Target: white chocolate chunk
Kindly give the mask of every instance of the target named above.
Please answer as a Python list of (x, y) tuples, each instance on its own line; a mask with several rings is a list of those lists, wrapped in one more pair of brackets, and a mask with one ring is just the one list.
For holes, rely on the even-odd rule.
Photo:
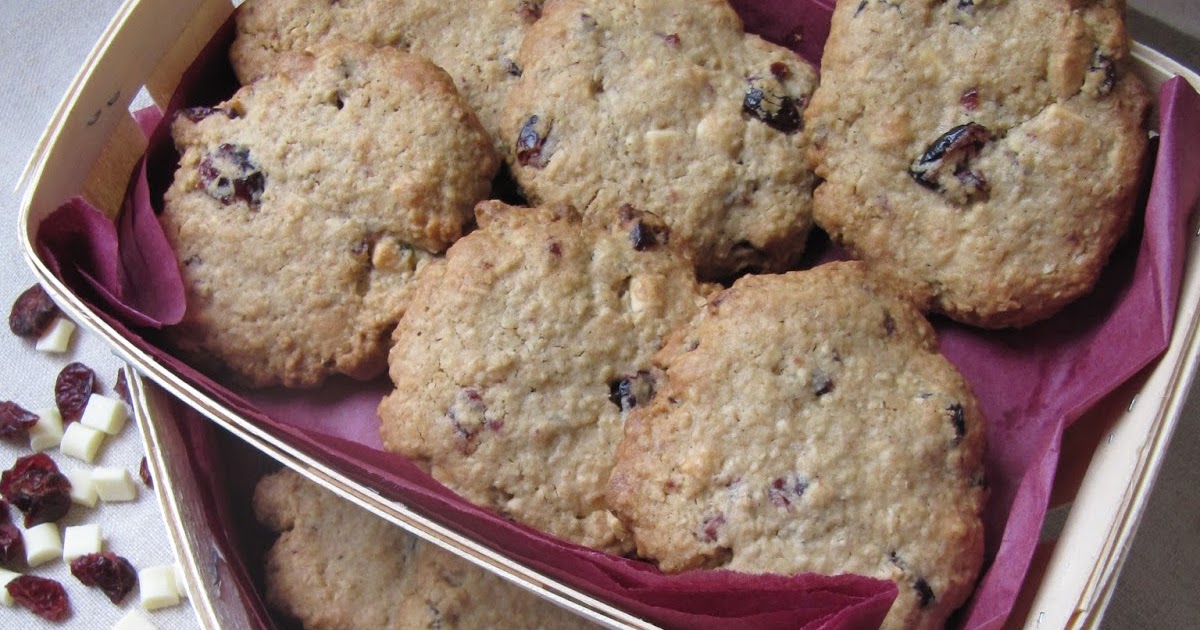
[(13, 572), (0, 568), (0, 603), (10, 607), (15, 605), (13, 598), (8, 592), (6, 587), (8, 583), (21, 574)]
[(91, 427), (85, 426), (77, 421), (68, 425), (62, 437), (60, 448), (62, 453), (89, 463), (93, 461), (107, 434)]
[(106, 502), (133, 501), (138, 497), (137, 487), (128, 471), (123, 468), (115, 467), (95, 467), (91, 473), (92, 479), (100, 499)]
[(40, 336), (35, 345), (36, 350), (49, 353), (64, 353), (68, 348), (77, 325), (69, 319), (61, 315), (56, 318), (51, 326)]
[(112, 630), (157, 630), (156, 626), (140, 612), (136, 608), (132, 608), (113, 625)]
[(59, 445), (63, 436), (63, 427), (61, 414), (56, 407), (47, 407), (34, 412), (38, 417), (37, 423), (29, 429), (30, 444), (33, 451), (38, 452), (44, 451)]
[(139, 586), (142, 607), (146, 610), (154, 610), (177, 605), (181, 602), (175, 580), (174, 565), (159, 565), (142, 569), (138, 572)]
[(63, 547), (58, 527), (54, 522), (48, 522), (30, 528), (24, 532), (24, 541), (26, 550), (27, 562), (31, 567), (35, 567), (62, 556)]
[(86, 469), (78, 469), (65, 471), (63, 473), (71, 483), (70, 495), (72, 502), (81, 505), (91, 508), (94, 508), (99, 498), (96, 487), (92, 479), (91, 472)]
[(117, 435), (124, 426), (128, 417), (128, 410), (122, 401), (94, 393), (90, 396), (80, 421), (84, 425), (98, 430), (110, 435)]
[(187, 581), (184, 575), (182, 564), (176, 563), (173, 565), (174, 569), (174, 575), (178, 593), (181, 599), (187, 599), (188, 595), (187, 596), (186, 585)]
[(68, 563), (77, 558), (94, 553), (101, 553), (103, 544), (100, 527), (98, 524), (85, 524), (77, 526), (68, 526), (63, 532), (63, 559)]

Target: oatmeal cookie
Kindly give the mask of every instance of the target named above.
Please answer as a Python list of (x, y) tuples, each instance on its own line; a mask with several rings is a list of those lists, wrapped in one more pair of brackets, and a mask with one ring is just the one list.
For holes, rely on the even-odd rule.
[(814, 221), (859, 257), (912, 285), (924, 306), (966, 323), (991, 328), (1026, 325), (1047, 317), (1090, 290), (1131, 217), (1147, 144), (1145, 119), (1150, 97), (1132, 71), (1120, 0), (983, 0), (952, 2), (921, 0), (845, 0), (837, 2), (831, 33), (823, 55), (821, 84), (804, 116), (813, 140), (812, 157), (817, 174), (825, 179), (815, 192)]
[(466, 499), (516, 521), (586, 546), (618, 553), (629, 550), (623, 527), (605, 508), (604, 489), (627, 412), (646, 400), (654, 388), (649, 359), (668, 332), (692, 316), (702, 298), (689, 260), (670, 247), (671, 234), (655, 216), (626, 207), (612, 213), (610, 226), (586, 222), (568, 205), (516, 208), (485, 201), (476, 208), (479, 229), (452, 246), (444, 259), (430, 264), (417, 275), (411, 306), (396, 329), (389, 365), (396, 388), (379, 406), (384, 447), (409, 458)]
[(910, 303), (896, 297), (888, 280), (867, 275), (861, 262), (847, 262), (776, 276), (747, 276), (713, 297), (691, 322), (672, 334), (654, 361), (665, 373), (652, 400), (630, 414), (608, 488), (609, 505), (633, 533), (639, 555), (652, 559), (667, 573), (709, 567), (760, 573), (853, 573), (897, 581), (900, 593), (885, 623), (888, 628), (941, 628), (947, 616), (967, 599), (982, 562), (983, 532), (980, 516), (985, 501), (982, 462), (985, 429), (978, 406), (966, 382), (938, 352), (932, 327)]
[(238, 10), (237, 35), (229, 54), (238, 77), (244, 84), (276, 70), (281, 53), (289, 51), (315, 52), (335, 42), (352, 41), (375, 46), (391, 46), (428, 57), (452, 76), (461, 94), (476, 111), (485, 128), (495, 136), (499, 128), (499, 113), (503, 98), (522, 71), (514, 59), (525, 30), (540, 16), (542, 0), (502, 0), (450, 2), (439, 0), (249, 0)]
[(307, 630), (446, 629), (542, 628), (547, 630), (586, 627), (586, 621), (441, 549), (416, 537), (323, 489), (294, 472), (286, 469), (264, 478), (255, 489), (254, 509), (259, 521), (281, 535), (267, 554), (265, 575), (268, 601), (273, 607), (300, 621)]
[(471, 220), (472, 206), (487, 193), (498, 163), (489, 138), (443, 72), (421, 57), (390, 50), (345, 45), (314, 59), (294, 57), (290, 73), (263, 78), (215, 107), (183, 110), (171, 127), (182, 158), (160, 219), (180, 262), (189, 305), (183, 323), (166, 331), (173, 346), (203, 367), (226, 370), (251, 385), (313, 386), (334, 373), (367, 379), (384, 371), (390, 332), (402, 310), (414, 271), (460, 236)]
[(783, 271), (799, 261), (811, 223), (812, 172), (805, 165), (806, 144), (801, 116), (816, 82), (814, 70), (795, 53), (744, 32), (740, 19), (724, 0), (658, 0), (642, 1), (560, 0), (546, 4), (542, 18), (529, 29), (516, 59), (524, 71), (505, 102), (501, 127), (509, 165), (524, 194), (534, 203), (567, 201), (588, 215), (627, 203), (662, 216), (678, 240), (694, 250), (699, 274), (705, 279), (723, 279), (745, 271)]

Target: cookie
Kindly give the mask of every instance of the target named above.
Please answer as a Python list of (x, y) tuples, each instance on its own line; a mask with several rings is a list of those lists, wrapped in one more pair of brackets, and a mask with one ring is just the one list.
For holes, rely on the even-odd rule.
[(815, 192), (814, 220), (858, 257), (910, 284), (923, 306), (969, 324), (991, 328), (1023, 326), (1049, 316), (1090, 290), (1129, 222), (1148, 143), (1144, 124), (1150, 96), (1132, 70), (1120, 1), (1025, 0), (944, 2), (839, 0), (823, 57), (821, 82), (805, 115), (817, 174), (825, 180)]
[(690, 318), (702, 299), (689, 259), (670, 247), (671, 234), (654, 216), (626, 207), (612, 213), (609, 226), (585, 221), (568, 205), (518, 209), (491, 200), (476, 207), (478, 229), (452, 246), (444, 259), (428, 265), (418, 275), (410, 307), (396, 329), (389, 371), (396, 388), (380, 405), (381, 435), (386, 449), (403, 454), (466, 499), (516, 521), (585, 546), (621, 554), (630, 548), (623, 528), (605, 507), (604, 490), (627, 412), (645, 400), (654, 387), (649, 361), (668, 331)]
[(661, 216), (677, 240), (694, 250), (699, 275), (706, 279), (725, 279), (741, 272), (786, 270), (799, 261), (811, 223), (811, 195), (814, 179), (805, 162), (806, 143), (801, 116), (816, 82), (814, 70), (795, 53), (745, 33), (740, 19), (724, 0), (619, 2), (592, 0), (563, 0), (547, 3), (541, 19), (529, 29), (516, 59), (524, 72), (504, 103), (501, 132), (507, 148), (506, 160), (527, 199), (537, 203), (569, 202), (588, 216), (626, 203)]
[(276, 609), (300, 621), (307, 630), (344, 630), (389, 628), (398, 630), (427, 629), (576, 628), (587, 626), (586, 621), (382, 520), (308, 481), (295, 472), (286, 469), (261, 479), (254, 496), (254, 511), (260, 522), (281, 535), (267, 553), (265, 575), (268, 602)]
[(225, 371), (250, 385), (314, 386), (333, 373), (366, 379), (384, 371), (390, 332), (403, 309), (411, 277), (417, 269), (459, 237), (471, 221), (473, 204), (487, 194), (498, 163), (488, 137), (445, 73), (422, 58), (391, 50), (345, 45), (314, 59), (293, 57), (289, 73), (263, 78), (215, 107), (183, 110), (171, 127), (181, 158), (160, 219), (179, 260), (189, 305), (183, 323), (167, 331), (171, 345), (206, 369)]
[(455, 556), (429, 543), (419, 542), (409, 563), (410, 573), (400, 589), (404, 597), (396, 619), (396, 628), (460, 629), (492, 630), (501, 628), (551, 630), (569, 630), (592, 628), (593, 624)]
[(391, 622), (408, 597), (396, 587), (409, 573), (409, 562), (415, 551), (416, 539), (398, 527), (351, 504), (287, 469), (263, 478), (255, 489), (253, 507), (258, 520), (272, 530), (281, 534), (265, 556), (266, 601), (274, 608), (301, 621), (307, 630), (339, 630), (347, 628), (368, 628), (403, 627)]
[(633, 533), (639, 555), (655, 561), (665, 573), (715, 567), (754, 573), (852, 573), (897, 581), (899, 592), (885, 628), (941, 628), (947, 616), (967, 599), (982, 561), (983, 533), (980, 516), (986, 497), (981, 460), (986, 432), (976, 400), (958, 372), (939, 354), (932, 327), (910, 303), (894, 296), (896, 287), (867, 273), (861, 262), (845, 262), (782, 275), (746, 276), (712, 298), (696, 317), (672, 335), (653, 361), (664, 372), (653, 399), (630, 414), (608, 488), (609, 505)]
[(504, 96), (522, 70), (515, 61), (516, 52), (527, 26), (537, 20), (541, 10), (542, 0), (503, 0), (484, 2), (448, 2), (437, 0), (251, 0), (240, 7), (236, 19), (238, 32), (230, 50), (231, 63), (243, 84), (276, 70), (281, 52), (291, 51), (314, 52), (339, 41), (352, 41), (375, 46), (391, 46), (428, 57), (451, 75), (464, 98), (476, 111), (486, 130), (495, 135), (499, 128), (499, 113)]

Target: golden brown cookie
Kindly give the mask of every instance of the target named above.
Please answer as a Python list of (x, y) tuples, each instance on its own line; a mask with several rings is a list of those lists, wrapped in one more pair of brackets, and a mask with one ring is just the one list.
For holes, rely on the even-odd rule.
[(586, 546), (620, 553), (630, 548), (624, 529), (605, 507), (604, 490), (626, 415), (654, 390), (649, 360), (669, 331), (692, 316), (702, 298), (688, 259), (670, 247), (671, 234), (652, 216), (626, 207), (610, 214), (608, 224), (586, 222), (569, 206), (516, 208), (486, 201), (477, 208), (478, 229), (451, 247), (446, 256), (418, 273), (411, 306), (397, 328), (389, 361), (395, 389), (379, 406), (384, 447), (407, 456), (466, 499), (516, 521)]
[(452, 629), (542, 628), (547, 630), (590, 627), (586, 621), (376, 517), (308, 481), (295, 472), (286, 469), (262, 479), (255, 491), (254, 508), (259, 521), (281, 534), (266, 556), (267, 601), (275, 608), (299, 620), (307, 630)]
[(281, 53), (293, 51), (312, 52), (345, 40), (376, 46), (391, 46), (427, 57), (450, 74), (464, 98), (476, 111), (486, 130), (496, 136), (503, 98), (522, 71), (514, 60), (524, 32), (540, 16), (542, 0), (502, 0), (450, 2), (439, 0), (249, 0), (237, 13), (237, 35), (229, 54), (238, 77), (245, 83), (277, 70)]
[(817, 174), (825, 179), (815, 193), (814, 220), (862, 260), (911, 284), (924, 306), (969, 324), (987, 327), (1021, 326), (1043, 319), (1090, 290), (1130, 219), (1147, 143), (1148, 92), (1131, 69), (1121, 1), (1018, 0), (945, 2), (924, 0), (839, 0), (823, 57), (821, 82), (805, 115)]
[(890, 283), (867, 274), (861, 262), (827, 264), (809, 271), (770, 276), (747, 276), (713, 297), (693, 320), (672, 335), (654, 363), (665, 372), (652, 400), (631, 413), (608, 488), (608, 503), (633, 533), (638, 552), (668, 573), (698, 568), (720, 568), (757, 573), (853, 573), (897, 581), (900, 593), (884, 625), (889, 628), (939, 628), (971, 592), (983, 555), (983, 419), (967, 383), (938, 352), (932, 328), (912, 305), (895, 297)]
[(203, 367), (226, 370), (251, 385), (314, 386), (333, 373), (367, 379), (385, 369), (390, 331), (402, 312), (414, 271), (460, 236), (471, 220), (472, 205), (486, 194), (498, 164), (489, 139), (444, 72), (422, 58), (387, 49), (345, 45), (314, 59), (293, 57), (292, 73), (267, 77), (238, 91), (231, 99), (214, 107), (184, 110), (171, 127), (182, 158), (160, 219), (179, 260), (189, 303), (183, 323), (166, 331), (173, 346)]
[(811, 192), (815, 178), (805, 164), (806, 140), (801, 128), (803, 110), (817, 81), (812, 67), (795, 53), (744, 32), (740, 19), (724, 0), (656, 0), (646, 1), (562, 0), (548, 3), (540, 20), (530, 28), (517, 57), (523, 73), (505, 102), (501, 125), (509, 165), (524, 194), (533, 202), (569, 202), (587, 216), (627, 203), (661, 216), (679, 242), (693, 249), (700, 277), (719, 280), (746, 271), (783, 271), (798, 262), (811, 224)]

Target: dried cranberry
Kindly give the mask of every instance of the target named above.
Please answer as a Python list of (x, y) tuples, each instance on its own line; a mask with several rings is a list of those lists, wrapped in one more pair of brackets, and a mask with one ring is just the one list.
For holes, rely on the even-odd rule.
[(9, 317), (9, 326), (11, 331), (18, 336), (26, 338), (36, 338), (41, 336), (51, 325), (59, 312), (57, 305), (52, 301), (41, 285), (35, 284), (20, 294), (14, 302)]
[(935, 594), (925, 578), (919, 577), (913, 581), (913, 587), (918, 595), (920, 608), (926, 608), (935, 600)]
[(963, 93), (960, 97), (960, 105), (968, 111), (974, 111), (980, 106), (980, 98), (977, 88), (973, 87), (963, 92)]
[(937, 139), (910, 165), (909, 174), (919, 184), (942, 193), (957, 204), (986, 196), (989, 187), (983, 175), (970, 169), (970, 162), (993, 137), (992, 132), (982, 125), (972, 122), (952, 128)]
[(21, 532), (11, 521), (11, 516), (7, 502), (0, 500), (0, 564), (11, 565), (25, 558), (23, 539)]
[(743, 112), (765, 123), (772, 128), (787, 134), (798, 132), (802, 127), (801, 105), (792, 97), (785, 93), (778, 81), (753, 78), (743, 100)]
[(723, 513), (719, 513), (704, 518), (701, 524), (701, 530), (706, 540), (710, 542), (714, 542), (719, 538), (720, 529), (726, 524), (726, 519)]
[(12, 566), (25, 558), (24, 544), (22, 535), (19, 529), (14, 524), (6, 522), (0, 525), (0, 564)]
[(886, 335), (890, 336), (894, 335), (896, 328), (896, 324), (894, 319), (891, 314), (885, 312), (884, 316), (883, 325), (884, 330)]
[(144, 485), (149, 489), (153, 489), (153, 480), (149, 471), (147, 458), (144, 455), (141, 459), (139, 467), (139, 476)]
[(510, 58), (506, 56), (503, 56), (500, 61), (502, 68), (508, 75), (516, 77), (522, 76), (523, 72), (520, 66)]
[(562, 250), (560, 244), (556, 242), (550, 242), (546, 248), (549, 253), (555, 258), (561, 258), (562, 254)]
[(0, 405), (0, 438), (11, 440), (27, 437), (29, 429), (37, 423), (39, 417), (11, 401), (2, 401)]
[(446, 416), (453, 426), (459, 449), (465, 454), (472, 454), (478, 446), (477, 437), (482, 428), (498, 431), (503, 427), (503, 422), (488, 418), (486, 414), (487, 407), (479, 391), (474, 388), (463, 388), (458, 394), (453, 404), (447, 409)]
[(266, 185), (266, 180), (260, 166), (252, 159), (248, 148), (223, 142), (215, 151), (204, 156), (201, 161), (198, 168), (201, 184), (207, 194), (226, 205), (240, 200), (252, 205), (259, 204)]
[(788, 66), (782, 62), (773, 62), (769, 68), (771, 73), (777, 80), (782, 81), (789, 77), (791, 72)]
[(640, 404), (644, 404), (654, 397), (654, 379), (649, 372), (642, 370), (631, 376), (625, 376), (609, 383), (610, 394), (609, 398), (622, 412), (626, 412)]
[(674, 49), (678, 49), (681, 45), (681, 39), (677, 32), (664, 35), (660, 35), (661, 38), (666, 45)]
[(549, 127), (547, 123), (544, 133), (539, 131), (540, 117), (532, 114), (526, 121), (519, 133), (516, 143), (517, 160), (520, 165), (543, 169), (550, 160), (550, 153), (545, 146), (546, 139), (549, 134)]
[(646, 251), (669, 242), (670, 230), (658, 217), (638, 210), (631, 205), (625, 204), (619, 208), (617, 216), (621, 226), (629, 231), (629, 236), (632, 247), (637, 251)]
[(541, 16), (541, 2), (537, 2), (528, 0), (523, 0), (519, 5), (517, 10), (520, 17), (527, 23), (532, 23), (538, 20)]
[(120, 399), (127, 404), (132, 404), (127, 382), (126, 373), (124, 368), (120, 368), (118, 371), (113, 389)]
[(80, 419), (91, 395), (96, 389), (96, 376), (93, 370), (80, 362), (73, 362), (64, 367), (58, 375), (55, 385), (55, 402), (64, 422), (71, 422)]
[(8, 583), (6, 588), (15, 601), (35, 614), (50, 621), (61, 621), (69, 615), (69, 601), (66, 593), (61, 584), (54, 580), (28, 575), (21, 575)]
[(963, 408), (960, 403), (955, 403), (946, 410), (950, 413), (950, 419), (955, 433), (954, 444), (959, 443), (965, 435), (966, 431), (965, 413)]
[(237, 112), (231, 109), (200, 106), (201, 107), (193, 107), (180, 110), (178, 115), (182, 116), (192, 122), (197, 122), (216, 114), (222, 114), (231, 119), (239, 118)]
[(802, 497), (810, 484), (807, 478), (795, 473), (790, 473), (783, 477), (775, 478), (767, 490), (768, 501), (774, 506), (780, 508), (788, 508), (795, 501)]
[(1097, 48), (1093, 52), (1093, 56), (1087, 72), (1084, 85), (1085, 91), (1095, 96), (1105, 96), (1111, 92), (1116, 82), (1116, 66), (1113, 58)]
[(15, 507), (25, 513), (25, 524), (27, 528), (43, 523), (57, 521), (65, 515), (71, 505), (70, 494), (71, 484), (65, 475), (61, 474), (53, 460), (43, 452), (19, 458), (11, 469), (4, 471), (0, 477), (0, 495)]
[(126, 559), (110, 552), (86, 554), (71, 561), (70, 566), (71, 572), (83, 585), (91, 587), (99, 587), (113, 604), (119, 604), (137, 583), (136, 573), (131, 563)]
[(812, 386), (815, 395), (819, 397), (831, 393), (835, 386), (832, 377), (825, 373), (818, 371), (813, 374), (813, 382)]

